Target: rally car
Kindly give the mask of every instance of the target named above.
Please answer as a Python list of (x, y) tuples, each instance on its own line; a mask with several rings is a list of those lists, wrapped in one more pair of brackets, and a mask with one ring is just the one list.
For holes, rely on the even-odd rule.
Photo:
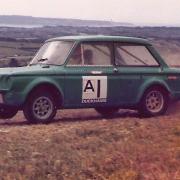
[(28, 66), (16, 68), (4, 68), (0, 69), (0, 117), (4, 119), (12, 118), (19, 110), (23, 110), (25, 116), (28, 121), (32, 123), (47, 123), (52, 121), (58, 109), (75, 108), (94, 108), (104, 116), (109, 116), (116, 112), (121, 108), (137, 109), (142, 114), (146, 116), (152, 116), (163, 115), (166, 111), (168, 106), (169, 100), (173, 99), (178, 100), (180, 97), (180, 69), (169, 67), (155, 49), (147, 40), (138, 38), (115, 36), (76, 36), (60, 37), (47, 40), (37, 53)]

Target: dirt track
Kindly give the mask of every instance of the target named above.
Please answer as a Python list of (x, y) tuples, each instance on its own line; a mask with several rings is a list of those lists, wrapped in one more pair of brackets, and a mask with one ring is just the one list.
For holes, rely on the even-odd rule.
[(123, 110), (109, 119), (105, 119), (92, 109), (82, 110), (63, 110), (58, 112), (55, 122), (48, 125), (31, 125), (27, 124), (22, 113), (17, 114), (17, 116), (11, 120), (4, 121), (0, 121), (0, 175), (1, 179), (66, 179), (110, 179), (115, 180), (128, 179), (139, 179), (178, 180), (180, 176), (180, 104), (175, 105), (171, 109), (169, 114), (157, 118), (141, 119), (136, 112)]

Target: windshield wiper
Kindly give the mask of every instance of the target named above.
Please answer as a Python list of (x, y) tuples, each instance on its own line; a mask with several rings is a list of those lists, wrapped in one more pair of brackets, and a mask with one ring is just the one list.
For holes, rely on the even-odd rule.
[(33, 63), (33, 62), (28, 65), (30, 66), (35, 65), (40, 62), (43, 62), (48, 60), (48, 58), (42, 58), (38, 60), (37, 59), (36, 63)]
[(39, 62), (43, 62), (48, 60), (48, 58), (42, 58), (37, 61)]
[(28, 65), (28, 66), (32, 66), (36, 64), (31, 63), (29, 64)]

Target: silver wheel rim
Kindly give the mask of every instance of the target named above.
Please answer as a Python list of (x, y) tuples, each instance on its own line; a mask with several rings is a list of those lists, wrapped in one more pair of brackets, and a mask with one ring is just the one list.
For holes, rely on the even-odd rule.
[(53, 111), (53, 104), (51, 100), (47, 97), (42, 96), (42, 97), (37, 98), (34, 102), (32, 108), (33, 106), (33, 113), (36, 118), (42, 120), (47, 120), (45, 119), (49, 118)]
[(161, 111), (164, 105), (164, 98), (161, 92), (157, 91), (151, 91), (147, 94), (146, 99), (146, 106), (148, 110), (149, 111), (153, 113), (157, 113)]

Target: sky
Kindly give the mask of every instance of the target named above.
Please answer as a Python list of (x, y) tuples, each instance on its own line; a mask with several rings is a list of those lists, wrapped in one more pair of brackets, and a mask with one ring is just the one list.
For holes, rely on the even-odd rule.
[(0, 15), (25, 15), (39, 17), (67, 18), (101, 20), (106, 20), (139, 24), (180, 24), (180, 0), (0, 0)]

